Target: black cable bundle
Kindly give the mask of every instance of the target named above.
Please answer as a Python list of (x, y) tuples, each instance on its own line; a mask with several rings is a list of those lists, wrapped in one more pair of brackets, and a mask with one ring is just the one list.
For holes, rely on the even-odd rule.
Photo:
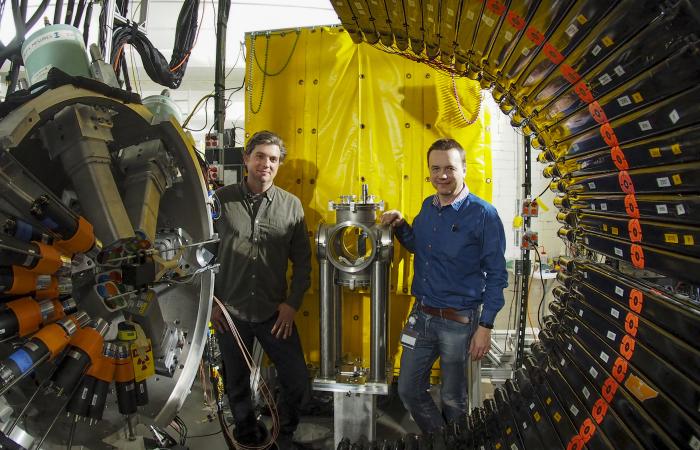
[(199, 0), (185, 0), (177, 20), (174, 48), (169, 64), (163, 55), (154, 47), (145, 34), (141, 32), (135, 24), (120, 26), (114, 29), (110, 59), (117, 72), (123, 59), (123, 46), (129, 44), (136, 48), (142, 60), (145, 69), (150, 78), (157, 83), (173, 89), (178, 88), (184, 75), (188, 59), (196, 38), (199, 4)]

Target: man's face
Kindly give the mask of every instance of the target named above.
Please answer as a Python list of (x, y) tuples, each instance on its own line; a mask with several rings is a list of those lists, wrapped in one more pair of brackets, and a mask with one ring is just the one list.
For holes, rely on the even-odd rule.
[(430, 173), (430, 180), (439, 195), (448, 196), (457, 194), (462, 188), (465, 176), (465, 168), (461, 158), (460, 153), (457, 149), (451, 149), (446, 151), (442, 150), (434, 150), (429, 154), (428, 162)]
[(252, 181), (258, 182), (264, 185), (271, 184), (276, 176), (280, 163), (280, 150), (278, 145), (272, 144), (261, 144), (255, 146), (250, 155), (244, 155), (244, 162), (248, 172), (248, 178)]

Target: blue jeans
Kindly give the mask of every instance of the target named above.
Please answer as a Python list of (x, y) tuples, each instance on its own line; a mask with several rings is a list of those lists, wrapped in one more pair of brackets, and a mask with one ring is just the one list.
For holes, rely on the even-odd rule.
[[(416, 319), (413, 328), (417, 333), (415, 346), (412, 350), (404, 345), (401, 360), (400, 374), (398, 382), (398, 393), (404, 405), (424, 434), (431, 432), (458, 418), (467, 411), (467, 386), (466, 373), (470, 340), (475, 329), (476, 310), (464, 311), (471, 319), (469, 324), (463, 324), (458, 322), (427, 314), (414, 308), (412, 312)], [(431, 367), (440, 356), (442, 414), (429, 393)]]

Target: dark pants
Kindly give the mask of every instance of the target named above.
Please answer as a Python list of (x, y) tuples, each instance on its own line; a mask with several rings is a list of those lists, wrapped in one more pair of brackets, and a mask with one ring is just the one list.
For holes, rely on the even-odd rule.
[[(292, 436), (299, 422), (299, 411), (307, 393), (309, 376), (296, 326), (294, 324), (291, 336), (286, 339), (279, 339), (271, 334), (277, 315), (262, 323), (247, 322), (232, 318), (248, 351), (252, 353), (254, 338), (257, 338), (263, 349), (275, 366), (281, 390), (281, 397), (277, 405), (280, 421), (280, 436)], [(230, 406), (239, 435), (253, 432), (256, 427), (255, 413), (251, 398), (250, 383), (250, 373), (236, 341), (230, 332), (222, 334), (217, 331), (216, 335), (223, 359), (225, 380)]]

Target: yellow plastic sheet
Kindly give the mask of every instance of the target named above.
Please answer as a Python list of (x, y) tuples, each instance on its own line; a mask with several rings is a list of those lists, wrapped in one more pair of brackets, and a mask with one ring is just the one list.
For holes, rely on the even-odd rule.
[[(471, 191), (487, 200), (491, 200), (491, 158), (488, 130), (490, 118), (482, 111), (475, 120), (481, 102), (478, 83), (465, 79), (454, 79), (427, 66), (379, 50), (369, 45), (356, 45), (339, 26), (248, 34), (246, 38), (247, 52), (246, 137), (258, 130), (269, 129), (281, 135), (288, 147), (288, 154), (275, 183), (299, 197), (304, 205), (312, 248), (315, 254), (314, 235), (320, 222), (335, 223), (335, 213), (328, 210), (328, 202), (344, 194), (360, 194), (362, 182), (368, 184), (370, 193), (385, 201), (386, 209), (401, 209), (410, 221), (418, 212), (423, 199), (434, 192), (427, 178), (426, 150), (439, 137), (453, 137), (467, 149), (467, 182)], [(343, 295), (343, 352), (367, 364), (369, 360), (369, 294), (345, 291)], [(395, 242), (389, 317), (389, 355), (397, 356), (399, 334), (410, 304), (411, 256)], [(314, 264), (312, 286), (296, 319), (308, 363), (318, 363), (319, 357), (318, 269)]]

